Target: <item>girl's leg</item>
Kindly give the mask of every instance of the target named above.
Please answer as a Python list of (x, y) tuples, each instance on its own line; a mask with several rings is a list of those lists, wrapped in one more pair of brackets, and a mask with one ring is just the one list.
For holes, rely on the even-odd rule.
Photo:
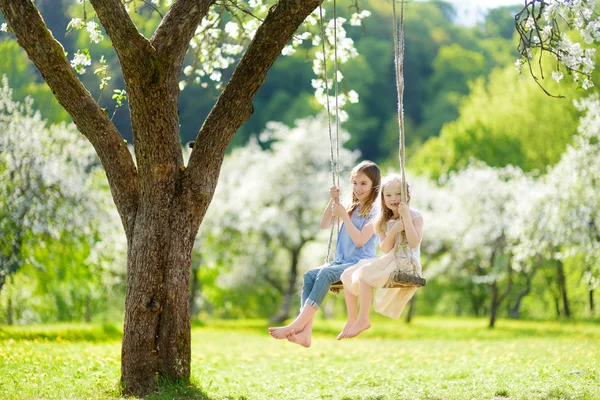
[(369, 329), (371, 325), (369, 319), (369, 313), (373, 296), (373, 292), (374, 288), (368, 284), (362, 279), (359, 280), (360, 288), (360, 310), (357, 319), (346, 335), (344, 337), (352, 338), (356, 336), (365, 330)]
[(343, 272), (341, 276), (341, 280), (344, 285), (344, 294), (347, 311), (348, 318), (346, 323), (342, 331), (337, 337), (338, 340), (342, 339), (347, 333), (357, 319), (358, 309), (358, 298), (352, 291), (352, 274), (363, 264), (357, 264), (347, 269)]
[(358, 297), (351, 293), (351, 291), (345, 288), (344, 293), (347, 311), (348, 317), (347, 321), (342, 331), (337, 337), (338, 340), (344, 338), (357, 319), (358, 309)]
[[(291, 323), (285, 326), (279, 327), (272, 327), (268, 329), (272, 337), (279, 339), (286, 339), (291, 330), (298, 333), (301, 332), (304, 328), (312, 319), (325, 298), (331, 284), (339, 280), (342, 273), (350, 264), (335, 264), (333, 265), (327, 265), (321, 268), (316, 269), (317, 273), (312, 288), (302, 306), (300, 315)], [(303, 287), (303, 298), (305, 294), (305, 290)], [(310, 279), (314, 273), (311, 273)]]
[(287, 338), (289, 342), (295, 343), (307, 348), (311, 346), (311, 340), (313, 320), (312, 318), (306, 325), (303, 330), (297, 333), (295, 331), (291, 330)]
[(308, 304), (306, 304), (302, 309), (300, 313), (296, 318), (296, 319), (289, 324), (285, 326), (279, 327), (270, 327), (269, 332), (271, 336), (277, 339), (286, 339), (291, 331), (301, 332), (310, 321), (311, 323), (315, 314), (318, 309)]

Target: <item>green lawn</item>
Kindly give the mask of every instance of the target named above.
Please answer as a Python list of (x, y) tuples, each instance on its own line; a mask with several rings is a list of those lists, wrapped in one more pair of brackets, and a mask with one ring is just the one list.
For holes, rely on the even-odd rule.
[[(335, 336), (343, 325), (343, 321), (317, 321), (313, 346), (308, 350), (268, 336), (265, 321), (216, 321), (202, 327), (194, 327), (192, 334), (192, 385), (163, 387), (161, 394), (153, 399), (517, 399), (600, 399), (600, 325), (596, 323), (536, 322), (499, 321), (496, 330), (486, 329), (486, 320), (418, 318), (411, 324), (375, 318), (371, 329), (356, 339), (336, 341)], [(58, 325), (54, 326), (0, 328), (0, 398), (7, 399), (119, 399), (118, 387), (120, 346), (118, 330), (107, 326)]]

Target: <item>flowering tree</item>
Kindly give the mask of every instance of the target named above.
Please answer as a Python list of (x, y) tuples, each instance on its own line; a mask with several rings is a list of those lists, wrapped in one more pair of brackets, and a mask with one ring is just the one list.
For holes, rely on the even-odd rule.
[[(90, 51), (80, 50), (69, 61), (61, 45), (48, 30), (32, 0), (0, 0), (0, 9), (8, 23), (2, 29), (11, 31), (39, 70), (61, 105), (67, 110), (80, 131), (92, 143), (106, 172), (115, 204), (125, 230), (128, 248), (126, 308), (122, 352), (122, 380), (126, 393), (142, 396), (154, 390), (157, 376), (168, 379), (188, 379), (190, 371), (190, 334), (188, 288), (191, 251), (200, 225), (214, 192), (225, 151), (237, 130), (252, 114), (252, 97), (264, 82), (267, 72), (280, 54), (310, 38), (316, 44), (322, 43), (323, 34), (295, 34), (303, 21), (317, 30), (316, 18), (310, 16), (322, 0), (283, 0), (271, 5), (259, 0), (218, 4), (213, 0), (155, 0), (150, 3), (163, 15), (151, 38), (144, 38), (130, 18), (128, 3), (120, 0), (90, 0), (96, 16), (82, 14), (80, 20), (73, 20), (70, 29), (86, 29), (94, 43), (101, 40), (106, 32), (118, 56), (123, 74), (131, 117), (136, 163), (108, 115), (80, 82), (76, 74), (91, 64)], [(179, 134), (177, 104), (180, 88), (180, 77), (189, 48), (193, 55), (192, 69), (186, 68), (184, 73), (202, 81), (219, 80), (221, 71), (239, 59), (235, 70), (200, 130), (188, 164), (184, 165)], [(340, 44), (351, 42), (344, 39), (339, 19), (326, 27), (324, 34), (328, 38), (338, 32)], [(247, 45), (243, 48), (237, 47), (225, 35), (233, 39), (239, 33)], [(330, 81), (324, 76), (313, 83), (318, 89)], [(338, 56), (340, 61), (351, 55), (340, 46)], [(357, 13), (351, 22), (356, 23), (367, 14)], [(106, 77), (101, 68), (98, 72), (104, 82)], [(116, 99), (122, 99), (126, 94), (119, 92)], [(321, 90), (321, 99), (329, 95)]]
[[(553, 198), (558, 199), (555, 215), (557, 216), (554, 233), (556, 242), (561, 243), (559, 261), (568, 256), (580, 255), (585, 266), (583, 281), (587, 286), (590, 296), (590, 309), (594, 309), (593, 294), (594, 289), (598, 287), (600, 276), (598, 265), (600, 258), (600, 199), (598, 187), (600, 183), (600, 162), (597, 155), (600, 149), (600, 101), (598, 95), (595, 94), (587, 98), (576, 102), (576, 107), (583, 113), (574, 143), (568, 147), (561, 160), (548, 174), (548, 184), (553, 188), (554, 194)], [(566, 292), (563, 292), (566, 312), (568, 308), (566, 302)]]
[[(199, 240), (204, 240), (205, 235), (213, 235), (233, 247), (248, 249), (238, 253), (238, 257), (228, 264), (232, 266), (226, 278), (232, 286), (255, 281), (257, 277), (264, 282), (274, 285), (284, 297), (281, 313), (274, 319), (281, 320), (288, 318), (292, 299), (296, 289), (301, 253), (306, 244), (316, 239), (321, 230), (319, 226), (323, 208), (327, 202), (328, 194), (327, 188), (333, 184), (330, 157), (331, 150), (326, 136), (327, 120), (322, 116), (297, 121), (294, 127), (290, 128), (280, 123), (270, 123), (259, 139), (264, 143), (270, 143), (269, 149), (263, 150), (257, 141), (251, 141), (246, 147), (236, 149), (224, 160), (221, 181), (205, 220)], [(277, 278), (279, 260), (273, 252), (273, 248), (284, 249), (289, 261), (286, 284), (282, 285)], [(339, 168), (344, 174), (351, 169), (358, 155), (341, 147), (339, 157)], [(340, 146), (348, 140), (349, 136), (345, 131), (340, 133)], [(215, 258), (211, 250), (202, 255), (205, 260)], [(232, 236), (238, 238), (232, 242)], [(233, 252), (227, 251), (228, 257)]]
[[(557, 272), (558, 293), (566, 316), (571, 314), (566, 287), (566, 278), (563, 267), (564, 260), (569, 257), (578, 256), (583, 261), (582, 280), (589, 290), (590, 311), (594, 309), (593, 291), (598, 287), (599, 275), (597, 264), (600, 257), (600, 231), (598, 230), (600, 202), (597, 192), (600, 180), (598, 158), (599, 140), (600, 103), (596, 94), (585, 99), (575, 102), (578, 109), (583, 112), (577, 134), (557, 164), (535, 183), (531, 185), (527, 198), (516, 211), (519, 216), (511, 228), (510, 236), (514, 239), (511, 250), (514, 254), (515, 269), (528, 274), (528, 288), (517, 297), (517, 307), (522, 296), (529, 291), (531, 277), (544, 261), (550, 261), (556, 266)], [(513, 311), (518, 315), (518, 307)]]
[[(591, 75), (595, 67), (595, 54), (596, 48), (591, 45), (600, 42), (600, 16), (595, 12), (596, 0), (525, 0), (525, 7), (515, 18), (517, 31), (520, 37), (519, 50), (522, 57), (515, 63), (519, 72), (526, 63), (536, 82), (543, 88), (536, 74), (538, 69), (532, 66), (532, 62), (537, 62), (543, 80), (542, 59), (544, 55), (551, 55), (556, 61), (556, 69), (552, 71), (552, 78), (558, 82), (563, 79), (565, 70), (582, 88), (587, 89), (593, 86)], [(571, 40), (569, 36), (573, 31), (579, 34), (585, 44)]]
[[(87, 144), (85, 138), (78, 134), (74, 126), (65, 124), (48, 127), (39, 114), (33, 111), (30, 99), (22, 104), (12, 101), (12, 92), (5, 77), (0, 86), (0, 191), (0, 291), (8, 278), (26, 264), (43, 269), (50, 267), (37, 262), (40, 251), (34, 251), (52, 243), (61, 242), (65, 243), (86, 242), (90, 249), (90, 262), (97, 265), (102, 263), (107, 252), (114, 253), (115, 248), (108, 244), (112, 238), (119, 238), (118, 225), (111, 224), (109, 199), (100, 188), (101, 182), (98, 173), (101, 169), (94, 151)], [(100, 235), (104, 241), (98, 239)]]
[(427, 229), (427, 235), (435, 238), (431, 243), (424, 242), (425, 253), (442, 248), (446, 254), (435, 262), (437, 268), (478, 284), (487, 285), (490, 289), (490, 327), (494, 327), (498, 308), (510, 292), (513, 284), (512, 256), (508, 250), (507, 233), (515, 218), (511, 204), (520, 202), (527, 190), (530, 180), (516, 167), (495, 168), (489, 167), (482, 163), (472, 163), (465, 168), (449, 176), (442, 186), (444, 196), (430, 196), (430, 201), (435, 199), (443, 204), (430, 204), (428, 208), (435, 209), (435, 218)]

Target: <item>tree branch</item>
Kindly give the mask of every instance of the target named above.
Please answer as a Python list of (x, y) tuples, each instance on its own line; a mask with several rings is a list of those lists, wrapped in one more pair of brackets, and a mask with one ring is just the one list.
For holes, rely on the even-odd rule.
[(263, 83), (269, 70), (304, 19), (324, 0), (281, 0), (271, 8), (264, 22), (258, 29), (254, 38), (198, 134), (190, 159), (189, 166), (186, 171), (192, 195), (211, 198), (215, 188), (218, 174), (212, 179), (206, 179), (206, 171), (219, 171), (225, 151), (239, 127), (248, 120), (253, 111), (252, 98)]
[(119, 0), (90, 0), (91, 3), (96, 13), (112, 42), (120, 61), (124, 77), (127, 81), (137, 70), (134, 66), (141, 64), (147, 65), (148, 57), (153, 56), (155, 52), (150, 43), (138, 30), (125, 9), (123, 3)]
[(150, 42), (156, 50), (157, 56), (161, 58), (165, 63), (165, 67), (170, 76), (178, 80), (185, 55), (188, 49), (189, 44), (202, 18), (207, 14), (209, 9), (215, 2), (215, 0), (177, 0), (170, 8), (151, 38)]
[(121, 217), (125, 231), (129, 233), (136, 211), (138, 194), (135, 168), (131, 155), (117, 129), (76, 76), (67, 59), (62, 46), (47, 28), (39, 12), (31, 0), (0, 0), (0, 8), (9, 26), (16, 36), (19, 44), (27, 53), (38, 69), (59, 102), (71, 116), (78, 129), (93, 144), (106, 172), (114, 200)]

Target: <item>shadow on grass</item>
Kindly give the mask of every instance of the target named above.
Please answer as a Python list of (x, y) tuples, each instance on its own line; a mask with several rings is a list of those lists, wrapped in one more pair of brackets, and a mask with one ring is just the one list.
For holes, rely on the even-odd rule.
[[(175, 399), (180, 400), (216, 400), (217, 398), (208, 396), (204, 391), (193, 382), (179, 381), (175, 382), (167, 380), (161, 380), (159, 383), (158, 391), (144, 398), (146, 400), (171, 400)], [(225, 398), (233, 400), (246, 400), (245, 396), (230, 395), (232, 396), (219, 397), (219, 399)]]
[(162, 381), (159, 382), (159, 387), (157, 392), (145, 397), (146, 400), (163, 400), (180, 399), (185, 400), (189, 399), (210, 400), (212, 399), (200, 388), (191, 382), (184, 382)]

